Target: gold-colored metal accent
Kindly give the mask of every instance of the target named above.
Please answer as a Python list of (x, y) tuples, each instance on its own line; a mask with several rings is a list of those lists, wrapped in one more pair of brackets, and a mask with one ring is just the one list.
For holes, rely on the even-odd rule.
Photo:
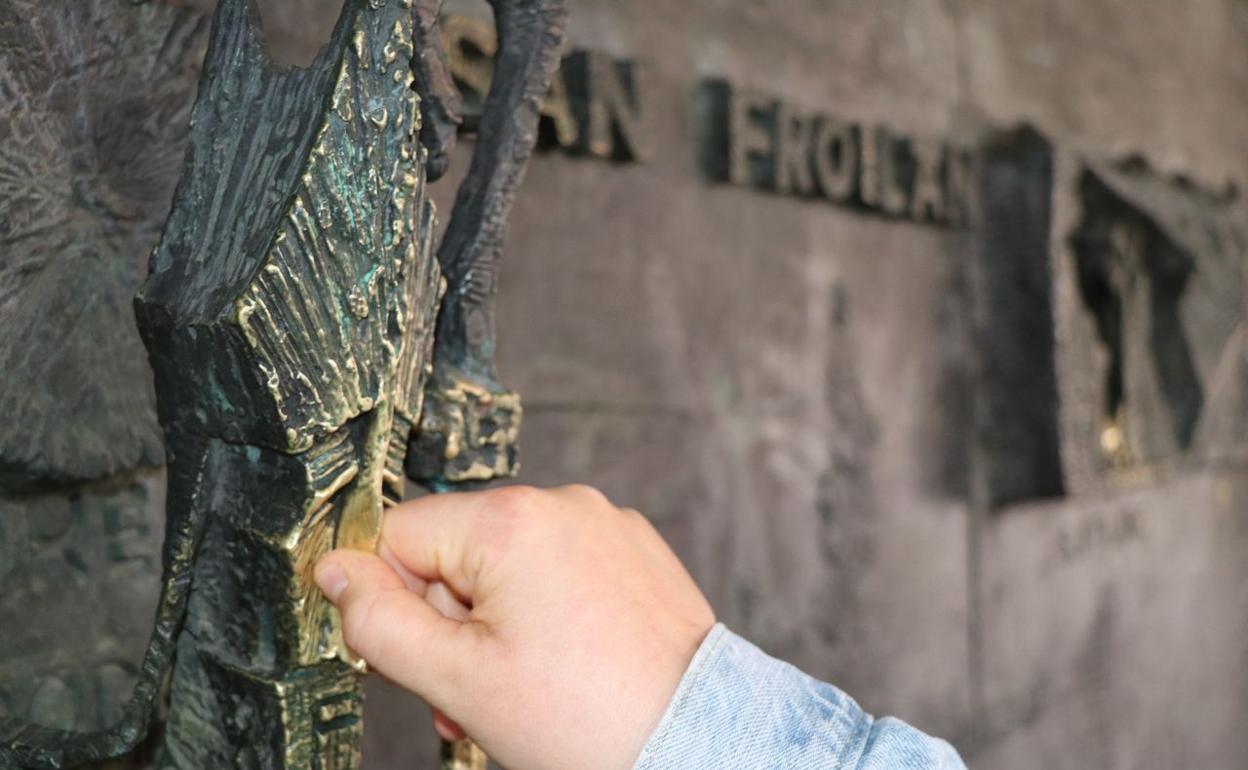
[(441, 748), (441, 770), (486, 770), (488, 759), (487, 755), (470, 739), (465, 738), (454, 742), (443, 741)]
[(435, 463), (436, 469), (429, 469), (421, 475), (451, 483), (478, 481), (514, 476), (518, 469), (515, 459), (517, 438), (523, 412), (519, 396), (511, 391), (491, 391), (467, 377), (435, 367), (426, 395), (418, 438), (419, 456)]
[(360, 746), (363, 730), (362, 715), (362, 684), (358, 677), (344, 677), (332, 670), (305, 669), (306, 676), (293, 680), (270, 682), (254, 681), (257, 687), (272, 690), (281, 719), (288, 768), (309, 768), (318, 767), (322, 770), (355, 770), (361, 763)]
[(1121, 470), (1129, 467), (1135, 462), (1129, 439), (1125, 409), (1119, 408), (1115, 415), (1103, 417), (1100, 438), (1100, 446), (1103, 454), (1113, 468)]

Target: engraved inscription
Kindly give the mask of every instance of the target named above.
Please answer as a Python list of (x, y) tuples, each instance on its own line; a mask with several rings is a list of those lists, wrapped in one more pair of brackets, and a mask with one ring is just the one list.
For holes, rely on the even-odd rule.
[[(646, 67), (636, 60), (614, 58), (599, 50), (574, 49), (564, 56), (541, 108), (539, 148), (564, 150), (570, 154), (619, 161), (645, 162), (651, 158), (652, 149), (647, 111), (649, 97)], [(488, 91), (493, 77), (492, 57), (497, 49), (497, 35), (492, 25), (469, 16), (449, 15), (442, 21), (442, 36), (450, 71), (464, 99), (467, 126), (472, 126)]]
[(701, 127), (701, 160), (704, 171), (712, 180), (806, 198), (819, 199), (893, 217), (946, 226), (962, 227), (968, 224), (972, 158), (968, 151), (928, 138), (910, 138), (884, 126), (852, 122), (834, 115), (802, 109), (773, 95), (718, 79), (708, 79), (698, 87), (697, 109)]

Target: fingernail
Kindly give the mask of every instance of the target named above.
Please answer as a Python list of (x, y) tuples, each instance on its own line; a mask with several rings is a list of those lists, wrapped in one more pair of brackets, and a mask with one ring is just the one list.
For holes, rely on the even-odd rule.
[(319, 564), (314, 573), (315, 582), (331, 602), (335, 602), (348, 585), (349, 581), (346, 571), (335, 562)]

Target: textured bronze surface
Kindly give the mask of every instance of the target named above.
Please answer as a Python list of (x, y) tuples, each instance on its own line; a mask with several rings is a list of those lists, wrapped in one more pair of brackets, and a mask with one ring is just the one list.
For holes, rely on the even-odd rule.
[(208, 19), (198, 14), (154, 4), (135, 6), (115, 0), (79, 0), (73, 3), (36, 0), (4, 0), (0, 21), (0, 331), (0, 409), (17, 429), (0, 432), (0, 484), (15, 489), (96, 480), (143, 465), (156, 466), (163, 461), (154, 397), (131, 307), (132, 297), (143, 277), (145, 258), (158, 239), (186, 142), (189, 114)]
[[(506, 426), (519, 421), (516, 399), (500, 384), (494, 367), (495, 331), (494, 299), (508, 217), (534, 144), (541, 107), (558, 64), (566, 26), (566, 7), (563, 0), (495, 0), (492, 4), (499, 41), (492, 78), (477, 130), (477, 143), (466, 180), (460, 186), (438, 257), (450, 285), (438, 318), (431, 387), (445, 392), (430, 395), (438, 404), (458, 402), (464, 382), (488, 396), (488, 401), (473, 399), (498, 411), (495, 418), (486, 414), (465, 418), (464, 425), (497, 423)], [(473, 468), (478, 462), (472, 456), (480, 450), (485, 466), (500, 467), (499, 456), (508, 456), (507, 467), (514, 472), (514, 450), (496, 441), (482, 443), (466, 436), (457, 441), (466, 454), (456, 454), (454, 466)], [(417, 479), (439, 485), (459, 480), (437, 471), (447, 459), (436, 455), (444, 450), (444, 442), (419, 443), (419, 432), (411, 451), (417, 456), (408, 469), (421, 469)], [(453, 86), (444, 63), (437, 71), (439, 104), (451, 103)], [(422, 4), (423, 18), (435, 18), (443, 3), (431, 0), (431, 5)], [(505, 432), (499, 439), (514, 440), (514, 433)], [(426, 146), (438, 146), (437, 139), (425, 139)], [(427, 43), (437, 44), (433, 33)]]
[(421, 417), (420, 429), (414, 436), (407, 468), (412, 477), (422, 479), (431, 486), (442, 487), (458, 483), (477, 482), (514, 475), (518, 469), (516, 443), (522, 411), (518, 395), (510, 392), (493, 392), (471, 380), (439, 368), (428, 389), (428, 399)]
[[(195, 107), (183, 174), (166, 227), (134, 309), (155, 375), (158, 410), (168, 462), (167, 526), (158, 619), (134, 694), (117, 725), (97, 733), (74, 733), (6, 718), (0, 724), (0, 766), (62, 767), (120, 756), (143, 736), (176, 647), (161, 765), (169, 767), (349, 768), (359, 766), (362, 662), (344, 646), (337, 615), (310, 580), (315, 561), (332, 547), (373, 548), (385, 508), (401, 499), (408, 446), (421, 419), (426, 380), (432, 371), (439, 450), (414, 466), (436, 488), (513, 473), (520, 403), (497, 382), (492, 361), (494, 284), (507, 216), (533, 142), (537, 116), (533, 96), (546, 90), (562, 41), (563, 3), (498, 4), (496, 14), (512, 35), (499, 52), (501, 72), (487, 103), (473, 168), (461, 189), (439, 260), (433, 257), (434, 209), (424, 193), (428, 169), (440, 174), (459, 116), (437, 43), (438, 2), (416, 6), (411, 0), (348, 0), (330, 42), (307, 68), (276, 68), (267, 54), (252, 0), (223, 0), (218, 7)], [(437, 367), (431, 360), (437, 321)]]
[[(18, 763), (7, 747), (28, 741), (47, 750), (40, 760), (52, 761), (73, 742), (75, 757), (114, 755), (137, 740), (159, 690), (160, 677), (140, 675), (139, 649), (129, 644), (150, 630), (160, 568), (156, 553), (161, 515), (163, 450), (150, 374), (133, 317), (132, 300), (168, 209), (188, 136), (189, 116), (209, 21), (199, 13), (153, 4), (138, 5), (110, 0), (55, 2), (5, 0), (0, 17), (0, 404), (7, 421), (0, 438), (0, 700), (0, 768)], [(120, 718), (124, 724), (81, 742), (68, 728), (99, 729)], [(167, 667), (165, 651), (156, 649), (143, 663), (144, 670)], [(15, 716), (30, 716), (66, 731), (36, 731)], [(163, 606), (175, 605), (186, 586), (169, 584)], [(163, 621), (157, 635), (173, 633)]]

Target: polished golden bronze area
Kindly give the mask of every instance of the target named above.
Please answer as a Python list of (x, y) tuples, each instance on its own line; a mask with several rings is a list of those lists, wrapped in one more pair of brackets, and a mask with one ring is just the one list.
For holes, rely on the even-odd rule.
[(441, 770), (486, 770), (488, 759), (484, 752), (469, 739), (462, 739), (457, 741), (443, 743), (441, 755)]
[(512, 391), (492, 392), (475, 381), (438, 370), (430, 384), (419, 430), (415, 438), (415, 475), (427, 477), (440, 473), (445, 483), (481, 482), (494, 478), (512, 476), (517, 472), (517, 438), (523, 413), (519, 396)]

